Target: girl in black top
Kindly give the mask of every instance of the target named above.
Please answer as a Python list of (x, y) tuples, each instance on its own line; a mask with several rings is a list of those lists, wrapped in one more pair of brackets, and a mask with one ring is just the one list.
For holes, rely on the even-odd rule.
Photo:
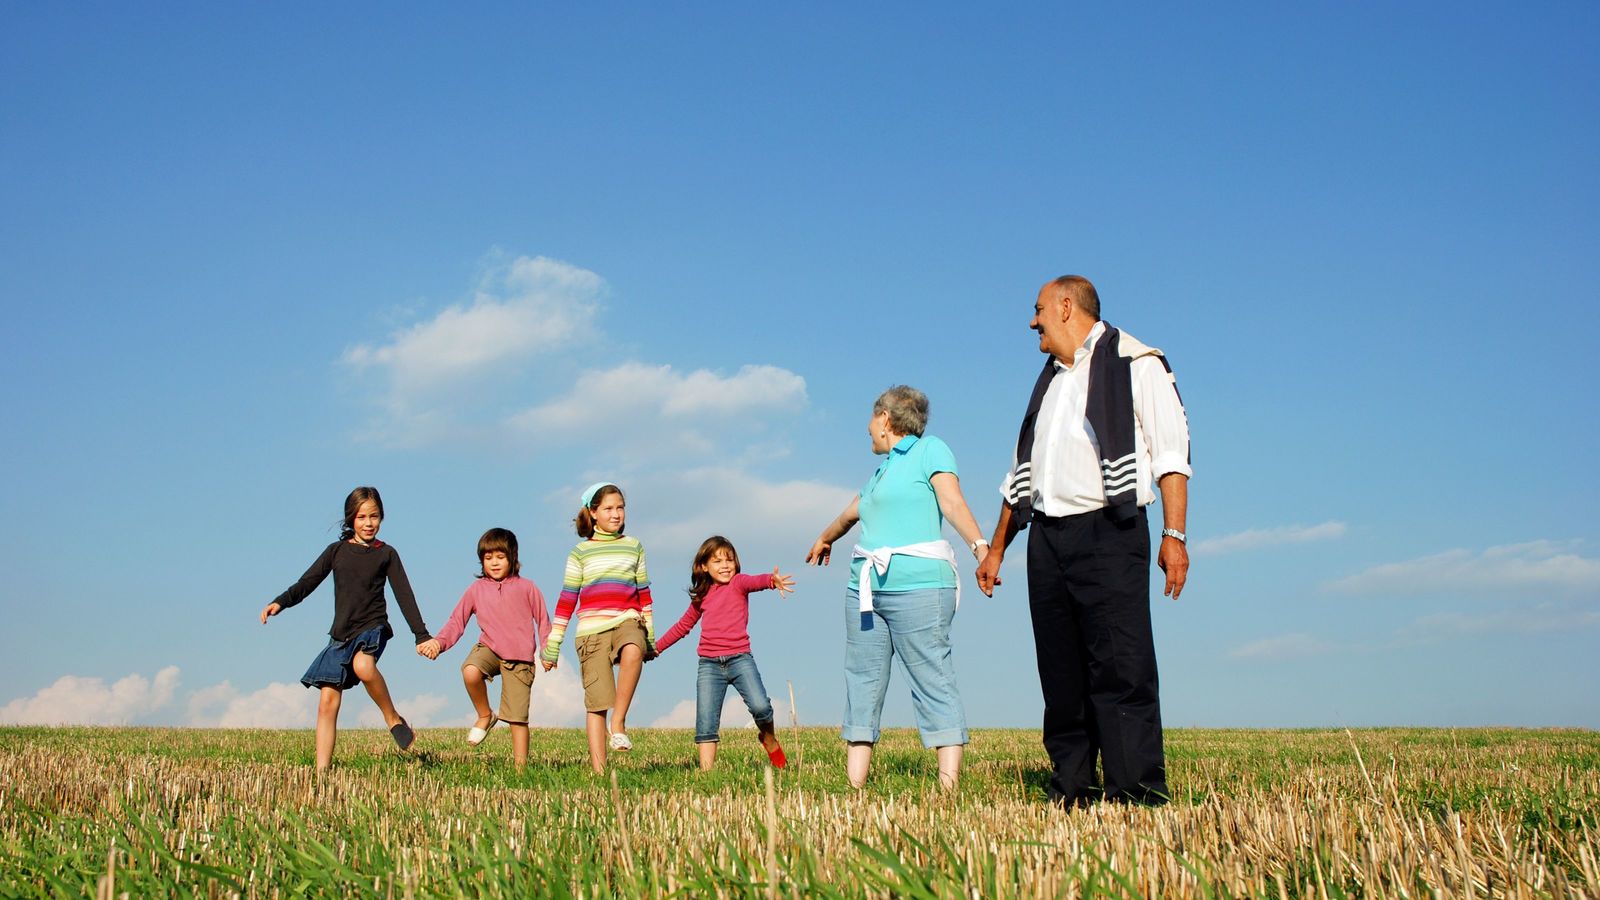
[(405, 751), (415, 742), (414, 732), (395, 709), (385, 681), (375, 665), (393, 633), (388, 621), (384, 585), (387, 579), (418, 645), (431, 639), (396, 550), (375, 539), (383, 517), (382, 499), (374, 487), (358, 487), (346, 497), (341, 539), (328, 546), (301, 578), (261, 611), (261, 622), (302, 601), (322, 583), (330, 572), (334, 575), (334, 619), (330, 634), (331, 639), (301, 679), (304, 686), (321, 688), (316, 729), (316, 766), (319, 771), (329, 767), (335, 746), (337, 718), (343, 691), (361, 682), (380, 710), (396, 744)]

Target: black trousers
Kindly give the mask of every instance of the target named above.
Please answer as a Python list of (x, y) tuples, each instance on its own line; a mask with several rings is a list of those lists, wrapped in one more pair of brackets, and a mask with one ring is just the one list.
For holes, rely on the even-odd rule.
[[(1115, 523), (1105, 511), (1058, 518), (1033, 515), (1028, 546), (1027, 567), (1030, 607), (1044, 704), (1043, 743), (1055, 769), (1048, 790), (1056, 802), (1079, 803), (1100, 799), (1160, 804), (1168, 797), (1149, 597), (1150, 538), (1144, 509), (1131, 522)], [(1097, 756), (1104, 770), (1103, 792), (1096, 774)]]

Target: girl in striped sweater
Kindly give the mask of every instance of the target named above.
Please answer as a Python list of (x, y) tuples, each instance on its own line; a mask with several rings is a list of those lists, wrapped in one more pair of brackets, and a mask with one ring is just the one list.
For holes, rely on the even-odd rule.
[[(546, 672), (555, 666), (566, 631), (576, 612), (575, 643), (580, 662), (586, 710), (586, 730), (592, 766), (597, 773), (604, 772), (607, 750), (629, 751), (632, 744), (626, 733), (626, 717), (645, 659), (655, 654), (651, 595), (643, 548), (637, 539), (624, 535), (626, 506), (624, 497), (618, 486), (604, 482), (591, 485), (583, 494), (581, 507), (575, 522), (578, 535), (584, 539), (570, 552), (550, 634), (542, 654), (542, 664)], [(613, 710), (609, 729), (606, 711)]]

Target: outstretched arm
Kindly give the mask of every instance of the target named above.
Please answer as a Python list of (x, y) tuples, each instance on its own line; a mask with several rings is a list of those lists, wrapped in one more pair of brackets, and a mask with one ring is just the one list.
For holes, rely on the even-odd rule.
[(780, 598), (789, 593), (793, 593), (793, 586), (796, 580), (791, 576), (782, 575), (778, 567), (775, 566), (771, 574), (771, 587), (779, 592)]
[(856, 494), (846, 507), (823, 531), (806, 556), (806, 563), (822, 566), (828, 565), (831, 555), (831, 545), (850, 531), (859, 520), (859, 507), (860, 495)]

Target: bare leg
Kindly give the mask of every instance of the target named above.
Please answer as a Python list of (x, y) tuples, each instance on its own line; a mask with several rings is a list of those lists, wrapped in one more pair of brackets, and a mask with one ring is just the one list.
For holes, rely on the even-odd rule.
[(940, 783), (943, 788), (954, 791), (958, 784), (959, 772), (965, 747), (961, 745), (951, 745), (936, 748)]
[(699, 766), (701, 771), (709, 771), (714, 767), (718, 746), (717, 740), (696, 743), (699, 759)]
[(338, 713), (342, 702), (342, 692), (336, 688), (323, 686), (320, 691), (315, 737), (316, 759), (316, 770), (321, 771), (327, 770), (331, 764), (336, 740), (336, 726)]
[(510, 723), (512, 737), (514, 765), (520, 771), (526, 766), (529, 750), (529, 726), (525, 724)]
[(859, 788), (864, 786), (868, 773), (874, 745), (869, 742), (850, 742), (847, 747), (847, 776), (851, 786)]
[(612, 720), (612, 730), (617, 733), (626, 733), (626, 717), (640, 677), (643, 661), (642, 649), (637, 644), (629, 644), (624, 646), (620, 654), (617, 681), (616, 700)]
[(775, 723), (758, 724), (759, 740), (763, 748), (770, 753), (774, 748), (780, 745), (775, 733)]
[(391, 728), (401, 722), (402, 718), (396, 710), (392, 701), (384, 678), (377, 669), (375, 660), (368, 654), (363, 651), (357, 651), (352, 661), (352, 669), (363, 684), (371, 698), (378, 707), (387, 726)]
[(477, 713), (476, 727), (483, 728), (488, 726), (492, 716), (492, 712), (489, 702), (486, 680), (482, 671), (475, 664), (462, 667), (463, 683)]
[(605, 771), (607, 746), (606, 710), (595, 711), (587, 711), (585, 726), (592, 768), (596, 774), (601, 774)]

